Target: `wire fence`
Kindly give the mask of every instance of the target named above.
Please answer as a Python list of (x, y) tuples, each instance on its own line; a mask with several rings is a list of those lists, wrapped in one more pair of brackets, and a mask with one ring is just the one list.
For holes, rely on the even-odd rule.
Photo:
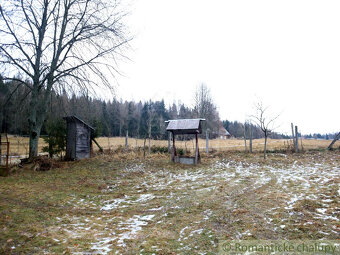
[[(113, 151), (121, 149), (129, 151), (138, 150), (146, 150), (146, 154), (157, 152), (167, 153), (171, 151), (172, 140), (154, 139), (127, 136), (123, 137), (100, 137), (95, 139), (105, 152), (108, 150)], [(207, 140), (201, 136), (198, 140), (199, 149), (201, 153), (206, 153), (232, 151), (249, 151), (249, 140), (232, 138), (228, 139), (222, 139), (220, 138)], [(13, 164), (20, 163), (20, 159), (27, 158), (29, 153), (29, 138), (27, 137), (8, 135), (8, 140), (10, 145), (8, 159), (8, 164)], [(270, 151), (286, 151), (291, 149), (293, 145), (293, 141), (290, 139), (268, 139), (267, 148)], [(304, 150), (317, 149), (326, 149), (329, 145), (331, 141), (329, 140), (305, 139), (301, 139), (299, 143), (300, 148)], [(194, 137), (187, 136), (180, 139), (176, 139), (176, 148), (181, 150), (187, 154), (193, 154), (195, 151), (195, 142)], [(264, 139), (254, 139), (252, 142), (252, 148), (253, 152), (259, 152), (263, 151), (264, 145)], [(48, 155), (41, 150), (42, 148), (48, 144), (40, 137), (38, 149), (39, 149), (39, 155)], [(1, 153), (2, 157), (1, 164), (5, 165), (5, 159), (7, 155), (5, 146), (1, 146)], [(93, 148), (95, 152), (100, 150), (94, 143)], [(337, 141), (334, 147), (340, 147), (340, 141)]]

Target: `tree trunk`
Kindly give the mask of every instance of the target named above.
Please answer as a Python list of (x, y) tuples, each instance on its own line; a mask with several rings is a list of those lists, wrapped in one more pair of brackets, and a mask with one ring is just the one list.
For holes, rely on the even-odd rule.
[(50, 100), (52, 81), (48, 80), (46, 89), (43, 93), (39, 88), (39, 83), (35, 84), (31, 94), (30, 110), (29, 123), (29, 162), (33, 161), (34, 157), (38, 156), (38, 144), (40, 136), (41, 129), (47, 114), (48, 106)]
[(267, 143), (267, 134), (265, 134), (265, 138), (264, 149), (264, 159), (266, 159), (266, 155)]
[(30, 118), (30, 122), (29, 125), (30, 129), (29, 136), (29, 162), (32, 162), (33, 158), (38, 156), (38, 145), (42, 123), (41, 123), (36, 120), (35, 121)]

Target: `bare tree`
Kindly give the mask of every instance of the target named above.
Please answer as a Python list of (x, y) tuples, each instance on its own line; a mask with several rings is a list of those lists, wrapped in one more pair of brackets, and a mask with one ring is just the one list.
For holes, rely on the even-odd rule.
[(42, 125), (45, 119), (52, 90), (57, 91), (63, 90), (77, 92), (85, 91), (94, 93), (98, 87), (113, 89), (110, 77), (114, 77), (116, 73), (116, 63), (117, 57), (122, 56), (122, 50), (130, 39), (126, 35), (122, 20), (125, 15), (121, 8), (121, 4), (116, 1), (104, 0), (42, 0), (38, 1), (30, 0), (7, 0), (0, 5), (0, 71), (4, 76), (4, 80), (17, 80), (30, 89), (30, 104), (29, 127), (30, 131), (29, 156), (31, 160), (38, 154), (38, 142)]
[(209, 113), (210, 108), (212, 104), (212, 100), (210, 91), (208, 87), (203, 83), (198, 86), (197, 87), (194, 96), (194, 107), (195, 113), (197, 118), (205, 118)]
[(219, 127), (221, 126), (221, 122), (219, 118), (219, 114), (215, 105), (214, 105), (210, 90), (204, 83), (203, 83), (196, 87), (194, 98), (194, 113), (197, 119), (198, 118), (205, 118), (207, 122), (203, 125), (204, 133), (206, 129), (210, 129), (212, 135), (213, 133), (217, 134), (218, 132)]
[(267, 111), (269, 107), (265, 107), (262, 102), (259, 102), (254, 105), (255, 110), (255, 114), (251, 116), (253, 118), (264, 134), (265, 139), (264, 146), (264, 159), (266, 159), (267, 144), (267, 140), (269, 136), (274, 129), (275, 120), (281, 115), (277, 115), (273, 117), (269, 116), (268, 111)]

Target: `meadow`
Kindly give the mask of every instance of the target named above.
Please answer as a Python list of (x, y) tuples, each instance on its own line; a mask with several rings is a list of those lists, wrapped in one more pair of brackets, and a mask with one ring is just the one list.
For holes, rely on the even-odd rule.
[[(213, 139), (209, 141), (209, 145), (210, 151), (245, 151), (244, 140), (240, 139), (229, 139), (225, 140), (221, 139)], [(29, 147), (29, 141), (28, 137), (24, 137), (9, 135), (10, 149), (10, 155), (14, 157), (10, 160), (16, 163), (15, 158), (20, 157), (24, 157), (28, 155)], [(125, 147), (125, 137), (100, 137), (96, 139), (100, 145), (105, 150), (115, 150), (120, 147)], [(303, 139), (299, 141), (299, 146), (306, 150), (319, 150), (326, 149), (332, 141), (330, 140)], [(292, 149), (292, 140), (286, 139), (268, 139), (268, 150), (277, 151), (286, 151)], [(193, 139), (186, 141), (176, 141), (176, 147), (188, 150), (193, 153), (195, 144)], [(129, 138), (128, 143), (130, 149), (143, 148), (144, 144), (144, 139)], [(263, 151), (264, 139), (253, 139), (253, 151)], [(168, 146), (168, 140), (155, 140), (151, 139), (150, 144), (151, 146), (164, 147)], [(201, 152), (205, 152), (206, 144), (206, 139), (199, 139), (199, 145)], [(39, 153), (42, 153), (42, 148), (47, 145), (41, 137), (39, 143)], [(340, 146), (340, 141), (337, 141), (334, 145), (335, 148)], [(98, 151), (98, 147), (94, 144), (93, 145), (94, 151)], [(247, 140), (247, 145), (249, 149), (249, 140)], [(146, 140), (146, 146), (148, 146), (148, 140)], [(5, 151), (3, 147), (3, 154)]]
[(0, 178), (0, 253), (7, 254), (217, 254), (219, 245), (225, 240), (338, 240), (340, 232), (340, 177), (340, 162), (339, 151), (311, 151), (297, 154), (293, 153), (269, 153), (267, 160), (263, 160), (261, 152), (252, 153), (223, 151), (203, 155), (201, 165), (191, 166), (170, 163), (168, 154), (155, 154), (147, 155), (144, 161), (141, 151), (112, 150), (88, 159), (72, 162), (60, 162), (59, 166), (44, 172), (33, 171), (32, 165), (26, 165), (22, 168), (14, 167), (10, 176), (5, 178)]

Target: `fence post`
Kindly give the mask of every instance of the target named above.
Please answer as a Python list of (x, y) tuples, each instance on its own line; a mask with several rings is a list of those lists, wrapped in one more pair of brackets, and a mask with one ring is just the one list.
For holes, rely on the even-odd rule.
[(296, 150), (295, 136), (294, 131), (294, 127), (293, 123), (291, 123), (292, 137), (294, 149)]
[(207, 129), (206, 132), (206, 153), (209, 153), (209, 129)]
[(247, 152), (247, 148), (246, 137), (246, 123), (244, 123), (244, 140), (245, 148), (245, 152)]
[(298, 147), (298, 128), (299, 127), (295, 126), (295, 150), (297, 154), (299, 150)]
[(143, 154), (143, 157), (145, 161), (145, 152), (146, 154), (145, 150), (146, 140), (146, 135), (144, 138)]
[(149, 135), (148, 142), (148, 153), (150, 156), (151, 152), (151, 139)]
[(128, 150), (128, 129), (126, 132), (125, 145), (127, 152)]
[(252, 153), (252, 125), (250, 125), (250, 134), (249, 149), (250, 153)]

